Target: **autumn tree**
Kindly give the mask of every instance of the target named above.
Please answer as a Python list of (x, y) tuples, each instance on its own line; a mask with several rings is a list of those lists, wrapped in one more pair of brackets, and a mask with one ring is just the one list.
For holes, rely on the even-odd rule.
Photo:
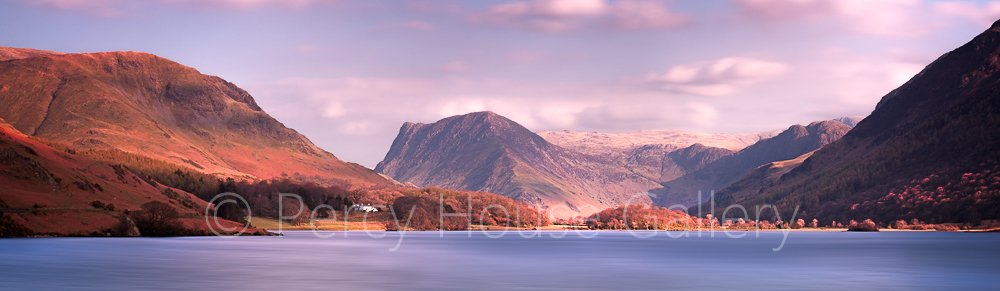
[(179, 215), (178, 211), (168, 204), (160, 201), (152, 201), (141, 205), (142, 210), (132, 212), (130, 216), (142, 235), (147, 236), (176, 236), (185, 234), (185, 229), (178, 219)]

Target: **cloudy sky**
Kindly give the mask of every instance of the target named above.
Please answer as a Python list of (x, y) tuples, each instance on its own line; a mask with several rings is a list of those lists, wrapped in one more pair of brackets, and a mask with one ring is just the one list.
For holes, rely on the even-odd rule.
[(703, 0), (693, 1), (611, 0), (441, 1), (301, 0), (0, 0), (0, 46), (33, 48), (66, 52), (145, 51), (229, 80), (250, 92), (268, 113), (342, 159), (373, 167), (383, 158), (403, 121), (431, 123), (444, 117), (489, 109), (535, 130), (574, 130), (618, 133), (649, 129), (679, 129), (713, 133), (737, 133), (773, 130), (794, 124), (853, 115), (867, 115), (882, 96), (901, 84), (940, 55), (965, 43), (1000, 18), (1000, 1), (864, 0)]

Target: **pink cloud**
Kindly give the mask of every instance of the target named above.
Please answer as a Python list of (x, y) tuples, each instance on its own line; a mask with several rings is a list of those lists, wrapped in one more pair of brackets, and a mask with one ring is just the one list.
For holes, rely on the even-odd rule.
[(466, 9), (461, 6), (456, 5), (448, 3), (445, 3), (438, 1), (421, 0), (423, 1), (410, 1), (404, 5), (408, 10), (427, 13), (429, 13), (461, 14)]
[(42, 7), (59, 10), (74, 10), (92, 14), (101, 17), (120, 17), (128, 14), (123, 10), (129, 6), (129, 2), (120, 0), (29, 0), (24, 2), (29, 5)]
[(545, 32), (563, 32), (581, 30), (591, 28), (609, 27), (618, 29), (631, 30), (679, 27), (689, 22), (689, 17), (680, 13), (672, 12), (662, 1), (648, 0), (621, 0), (611, 4), (603, 0), (534, 0), (499, 4), (491, 6), (479, 13), (471, 16), (469, 20), (474, 23), (525, 28)]
[(406, 21), (382, 25), (375, 27), (377, 29), (402, 30), (425, 31), (433, 30), (437, 27), (433, 24), (428, 22), (416, 20), (412, 20), (410, 21)]
[(943, 27), (943, 23), (930, 17), (932, 13), (930, 6), (925, 4), (922, 0), (736, 0), (737, 4), (742, 8), (745, 15), (770, 22), (818, 21), (827, 20), (844, 30), (854, 33), (896, 37), (920, 37)]
[(599, 15), (604, 13), (608, 10), (607, 4), (602, 0), (537, 0), (531, 3), (535, 12), (542, 14), (556, 16), (586, 16)]
[(667, 7), (660, 2), (644, 0), (625, 0), (615, 3), (612, 14), (614, 15), (613, 26), (620, 29), (631, 30), (666, 28), (671, 28), (683, 26), (690, 21), (690, 17), (683, 14), (670, 11)]
[(117, 17), (141, 15), (141, 6), (177, 6), (195, 8), (208, 8), (232, 10), (238, 10), (265, 7), (300, 8), (312, 6), (337, 4), (348, 0), (165, 0), (143, 1), (113, 0), (25, 0), (24, 4), (58, 10), (77, 11), (93, 14), (102, 17)]
[(835, 7), (833, 1), (817, 0), (736, 0), (737, 4), (743, 8), (749, 14), (756, 17), (772, 21), (783, 21), (809, 19), (834, 14)]
[(934, 9), (943, 15), (964, 17), (969, 19), (984, 27), (988, 27), (1000, 17), (1000, 1), (994, 1), (978, 5), (972, 2), (962, 1), (955, 1), (953, 2), (943, 2), (934, 4)]
[(728, 95), (734, 92), (737, 86), (753, 84), (778, 75), (787, 71), (788, 66), (783, 63), (736, 57), (731, 57), (710, 61), (693, 62), (672, 67), (664, 73), (652, 73), (647, 75), (643, 81), (660, 89), (668, 91), (710, 96)]
[(504, 58), (504, 61), (516, 65), (531, 65), (544, 64), (548, 65), (571, 62), (576, 62), (587, 58), (589, 54), (574, 52), (565, 52), (557, 54), (547, 53), (541, 51), (529, 50), (517, 50), (507, 53)]
[(160, 2), (168, 4), (174, 4), (187, 5), (201, 7), (210, 7), (228, 9), (249, 9), (261, 7), (273, 7), (296, 8), (301, 8), (318, 5), (329, 4), (336, 4), (345, 0), (159, 0)]

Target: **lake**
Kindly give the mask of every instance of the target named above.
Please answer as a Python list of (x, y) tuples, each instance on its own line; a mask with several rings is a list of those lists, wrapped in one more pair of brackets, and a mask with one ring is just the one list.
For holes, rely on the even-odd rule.
[(320, 232), (333, 237), (320, 238), (309, 231), (286, 231), (284, 237), (80, 238), (44, 238), (0, 239), (0, 290), (141, 290), (245, 289), (252, 290), (600, 290), (618, 289), (641, 290), (687, 289), (738, 290), (792, 290), (813, 289), (836, 290), (947, 290), (957, 289), (996, 290), (1000, 284), (1000, 233), (898, 232), (863, 233), (791, 231), (780, 251), (774, 252), (785, 236), (780, 232), (748, 232), (746, 236), (734, 240), (721, 232), (691, 232), (688, 237), (672, 238), (661, 232), (650, 238), (638, 238), (624, 231), (570, 232), (560, 239), (561, 231), (543, 231), (540, 237), (524, 238), (514, 231), (485, 233), (439, 232), (372, 232), (386, 237), (372, 238), (364, 232)]

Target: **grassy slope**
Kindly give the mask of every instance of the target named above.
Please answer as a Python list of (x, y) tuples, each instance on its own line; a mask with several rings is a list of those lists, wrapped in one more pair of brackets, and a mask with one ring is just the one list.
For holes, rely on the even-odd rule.
[[(179, 211), (189, 227), (205, 229), (204, 221), (198, 224), (207, 203), (190, 194), (174, 189), (180, 196), (173, 199), (163, 194), (164, 186), (153, 187), (128, 171), (123, 171), (115, 168), (112, 163), (100, 162), (54, 149), (21, 133), (0, 118), (0, 208), (7, 208), (21, 213), (11, 214), (14, 220), (28, 227), (37, 233), (57, 235), (87, 235), (110, 227), (116, 223), (124, 210), (138, 211), (143, 203), (154, 201), (161, 201), (171, 204)], [(89, 203), (95, 201), (114, 205), (114, 210), (96, 208)], [(183, 201), (192, 201), (189, 206)]]

